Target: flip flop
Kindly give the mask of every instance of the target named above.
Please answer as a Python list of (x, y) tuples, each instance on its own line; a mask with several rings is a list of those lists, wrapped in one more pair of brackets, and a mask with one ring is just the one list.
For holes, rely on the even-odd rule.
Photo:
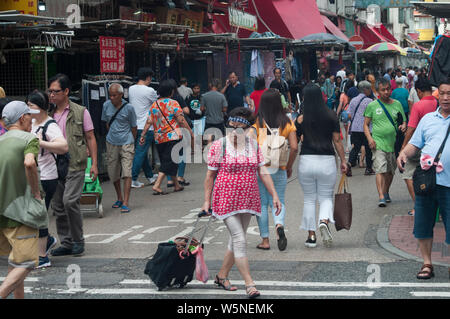
[(257, 249), (266, 250), (270, 250), (270, 247), (264, 247), (260, 244), (256, 246)]
[(130, 208), (126, 207), (128, 206), (123, 205), (121, 208), (121, 213), (129, 213), (131, 211)]
[(122, 206), (123, 202), (118, 200), (119, 201), (117, 201), (113, 204), (112, 208), (120, 208)]
[(190, 182), (188, 182), (184, 180), (185, 181), (178, 181), (179, 184), (183, 186), (189, 186), (190, 184)]
[(180, 192), (184, 190), (184, 187), (181, 187), (181, 188), (177, 190), (175, 188), (174, 192)]
[(414, 212), (411, 210), (409, 211), (408, 212), (409, 217), (410, 216), (414, 216)]
[(155, 191), (154, 190), (153, 195), (167, 195), (168, 193), (163, 191), (159, 192), (160, 191)]

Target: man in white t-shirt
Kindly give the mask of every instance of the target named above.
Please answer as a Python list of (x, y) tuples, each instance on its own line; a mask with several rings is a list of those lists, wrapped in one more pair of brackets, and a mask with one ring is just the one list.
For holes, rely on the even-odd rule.
[(157, 100), (157, 94), (155, 90), (149, 86), (152, 80), (153, 72), (150, 68), (143, 67), (138, 70), (138, 83), (129, 88), (129, 102), (135, 109), (137, 121), (137, 135), (135, 141), (135, 153), (132, 170), (132, 188), (139, 188), (145, 185), (137, 180), (142, 167), (144, 170), (144, 174), (152, 185), (156, 180), (158, 174), (153, 174), (151, 165), (148, 159), (148, 152), (149, 148), (154, 142), (154, 136), (153, 127), (151, 127), (146, 137), (146, 141), (144, 145), (140, 145), (139, 141), (143, 129), (147, 120), (151, 105)]
[(177, 89), (178, 92), (181, 97), (185, 100), (190, 96), (194, 93), (193, 92), (192, 89), (187, 86), (188, 84), (187, 79), (184, 77), (183, 76), (180, 80), (180, 85)]
[(402, 79), (402, 84), (403, 82), (402, 87), (404, 88), (408, 88), (408, 84), (409, 82), (407, 77), (403, 75), (401, 70), (399, 69), (397, 69), (396, 72), (396, 78), (395, 78), (396, 80), (400, 78)]
[(336, 74), (336, 78), (338, 76), (342, 77), (341, 78), (343, 82), (346, 78), (346, 66), (344, 65), (342, 65), (340, 69)]

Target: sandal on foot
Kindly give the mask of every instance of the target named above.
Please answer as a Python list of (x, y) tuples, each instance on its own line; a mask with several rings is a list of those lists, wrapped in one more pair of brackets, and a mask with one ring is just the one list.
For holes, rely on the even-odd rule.
[(153, 195), (166, 195), (169, 193), (162, 191), (158, 191), (154, 190)]
[(181, 181), (178, 181), (179, 184), (183, 186), (189, 186), (190, 184), (190, 182), (188, 182), (185, 180)]
[(184, 187), (180, 187), (179, 189), (175, 189), (174, 192), (180, 192), (184, 190)]
[[(424, 264), (420, 270), (416, 277), (418, 279), (430, 279), (435, 276), (434, 275), (433, 266), (430, 264)], [(428, 270), (424, 270), (427, 268), (428, 268)]]
[(121, 207), (121, 213), (128, 213), (132, 210), (131, 209), (124, 205)]
[[(221, 278), (216, 275), (214, 283), (221, 287), (225, 290), (230, 291), (236, 291), (237, 289), (237, 287), (233, 286), (232, 287), (228, 278)], [(228, 282), (228, 285), (225, 285), (226, 282)]]
[(278, 240), (278, 247), (280, 251), (284, 251), (286, 249), (287, 245), (287, 239), (284, 232), (284, 227), (282, 226), (280, 226), (276, 228), (279, 239)]
[(269, 247), (265, 247), (261, 245), (263, 244), (260, 244), (256, 246), (257, 249), (266, 250), (270, 250), (270, 245)]
[(120, 208), (122, 206), (123, 202), (118, 200), (112, 205), (112, 208)]
[(257, 290), (255, 285), (249, 285), (251, 286), (246, 286), (246, 291), (248, 298), (252, 299), (256, 298), (260, 296), (260, 292)]

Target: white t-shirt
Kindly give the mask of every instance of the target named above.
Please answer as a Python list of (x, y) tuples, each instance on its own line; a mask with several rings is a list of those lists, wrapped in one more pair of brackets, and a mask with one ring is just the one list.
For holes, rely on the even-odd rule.
[(192, 89), (184, 85), (181, 85), (177, 90), (181, 97), (182, 97), (185, 101), (187, 97), (193, 95), (193, 93)]
[[(145, 85), (139, 85), (135, 84), (129, 88), (129, 103), (134, 106), (137, 120), (137, 130), (143, 130), (148, 117), (150, 108), (153, 103), (157, 100), (158, 96), (156, 91), (152, 88)], [(149, 130), (153, 130), (152, 126)]]
[(413, 104), (414, 104), (420, 101), (416, 90), (413, 86), (410, 91), (409, 97), (408, 100), (413, 102)]
[[(48, 150), (44, 150), (44, 155), (42, 155), (42, 147), (39, 153), (38, 160), (38, 164), (40, 171), (40, 180), (53, 180), (58, 179), (58, 175), (56, 163), (55, 159), (52, 154)], [(60, 137), (64, 138), (62, 131), (56, 123), (51, 123), (48, 127), (46, 133), (47, 141), (51, 142)], [(49, 116), (44, 122), (37, 126), (36, 123), (33, 119), (32, 128), (32, 133), (37, 136), (41, 136), (43, 127), (49, 121), (53, 119)]]
[(394, 79), (398, 80), (396, 79), (401, 78), (403, 82), (403, 86), (401, 87), (406, 88), (408, 87), (408, 84), (409, 82), (407, 77), (402, 75), (401, 77), (396, 76), (396, 78)]

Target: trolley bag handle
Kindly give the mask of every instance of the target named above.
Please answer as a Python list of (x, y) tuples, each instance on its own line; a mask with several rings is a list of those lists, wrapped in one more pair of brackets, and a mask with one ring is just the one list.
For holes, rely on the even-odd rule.
[[(189, 247), (191, 244), (193, 240), (193, 235), (197, 227), (198, 223), (201, 218), (202, 217), (211, 215), (212, 211), (210, 208), (208, 212), (204, 211), (200, 212), (196, 221), (194, 227), (192, 231), (189, 235), (188, 237), (188, 241), (184, 250), (180, 251), (179, 254), (180, 258), (183, 259), (189, 256), (190, 252), (189, 251)], [(200, 245), (201, 247), (201, 242), (203, 239), (207, 229), (207, 226), (206, 228), (201, 241), (199, 243), (196, 250), (197, 250)], [(208, 225), (209, 227), (209, 222)]]

